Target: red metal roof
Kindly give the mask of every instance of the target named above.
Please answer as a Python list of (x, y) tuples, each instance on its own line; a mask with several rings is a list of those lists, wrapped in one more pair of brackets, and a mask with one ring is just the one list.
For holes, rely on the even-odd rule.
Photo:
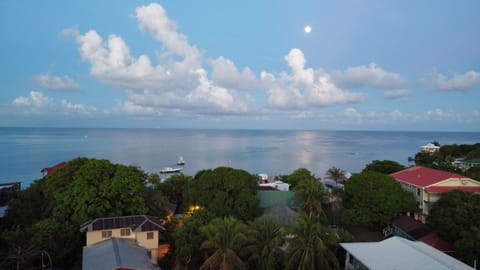
[(433, 193), (441, 193), (448, 192), (454, 190), (460, 190), (466, 192), (480, 192), (480, 186), (434, 186), (426, 188), (427, 191)]
[(417, 240), (425, 243), (443, 252), (450, 252), (454, 251), (453, 245), (449, 243), (435, 233), (431, 233), (427, 235), (418, 239)]
[(414, 166), (416, 167), (411, 167), (401, 171), (391, 174), (391, 176), (400, 181), (406, 182), (413, 185), (420, 187), (426, 187), (431, 185), (448, 179), (455, 178), (468, 178), (464, 176), (459, 174), (458, 174), (440, 170), (424, 167), (418, 166)]
[(42, 173), (46, 172), (49, 173), (54, 171), (59, 168), (64, 166), (67, 163), (65, 162), (61, 162), (51, 167), (45, 168), (44, 167), (41, 171)]

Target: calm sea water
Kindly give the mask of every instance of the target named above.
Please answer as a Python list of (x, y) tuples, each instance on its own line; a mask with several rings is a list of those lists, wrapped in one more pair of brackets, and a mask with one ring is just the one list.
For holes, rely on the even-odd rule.
[(270, 175), (288, 174), (300, 167), (307, 168), (319, 177), (323, 177), (330, 167), (335, 166), (353, 173), (361, 171), (372, 160), (393, 160), (405, 165), (409, 165), (408, 158), (418, 152), (420, 146), (435, 140), (442, 144), (471, 144), (480, 142), (480, 133), (434, 132), (393, 132), (371, 131), (291, 131), (269, 130), (209, 130), (187, 129), (94, 129), (72, 128), (0, 128), (0, 182), (21, 181), (24, 188), (33, 181), (42, 177), (41, 169), (78, 157), (107, 159), (114, 163), (129, 165), (137, 165), (147, 172), (156, 172), (165, 167), (175, 167), (179, 156), (183, 156), (186, 162), (183, 172), (192, 176), (201, 169), (228, 166), (246, 170), (252, 173), (266, 173)]

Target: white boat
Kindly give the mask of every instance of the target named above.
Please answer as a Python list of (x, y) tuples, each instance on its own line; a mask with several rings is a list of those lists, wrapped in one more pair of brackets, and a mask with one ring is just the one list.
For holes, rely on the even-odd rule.
[(181, 171), (183, 169), (181, 168), (174, 168), (170, 167), (167, 167), (163, 168), (161, 171), (160, 169), (160, 173), (165, 174), (172, 173), (176, 173)]
[(182, 156), (180, 156), (177, 162), (177, 165), (184, 165), (185, 163), (185, 162)]

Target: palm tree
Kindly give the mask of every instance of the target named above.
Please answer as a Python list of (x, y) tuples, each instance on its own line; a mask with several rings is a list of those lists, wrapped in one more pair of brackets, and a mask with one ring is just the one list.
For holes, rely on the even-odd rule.
[(293, 202), (301, 204), (300, 209), (307, 214), (312, 215), (322, 220), (326, 219), (325, 213), (322, 207), (322, 202), (328, 200), (327, 194), (323, 186), (320, 181), (313, 177), (302, 180), (297, 185), (293, 190), (295, 194), (294, 193)]
[(245, 269), (246, 267), (239, 255), (240, 250), (244, 247), (247, 242), (247, 238), (245, 234), (247, 230), (246, 225), (232, 217), (227, 217), (222, 219), (218, 218), (214, 219), (208, 224), (201, 228), (200, 231), (208, 238), (201, 244), (201, 249), (206, 251), (208, 257), (200, 267), (201, 270), (213, 269), (218, 270)]
[(288, 241), (288, 245), (286, 253), (286, 262), (285, 269), (296, 269), (300, 270), (319, 269), (339, 269), (339, 264), (334, 254), (329, 247), (334, 246), (337, 242), (336, 234), (334, 230), (322, 226), (317, 218), (313, 215), (302, 213), (298, 216), (296, 226), (293, 227), (292, 232), (292, 238)]
[(252, 228), (252, 244), (249, 246), (251, 254), (250, 260), (253, 264), (251, 268), (262, 270), (269, 270), (278, 268), (281, 260), (280, 257), (282, 253), (281, 246), (285, 243), (284, 233), (279, 225), (269, 218), (265, 218), (249, 223)]
[(338, 181), (340, 181), (342, 182), (346, 180), (346, 175), (345, 171), (339, 168), (335, 167), (331, 167), (331, 168), (327, 170), (326, 174), (326, 178), (334, 180), (338, 186)]

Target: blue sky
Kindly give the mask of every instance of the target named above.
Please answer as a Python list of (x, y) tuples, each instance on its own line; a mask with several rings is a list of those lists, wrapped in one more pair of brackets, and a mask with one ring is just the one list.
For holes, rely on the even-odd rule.
[[(0, 2), (0, 126), (201, 128), (387, 130), (480, 131), (480, 2), (476, 0), (454, 1), (250, 1), (127, 1), (20, 1), (6, 0)], [(308, 24), (312, 30), (309, 34), (303, 31)]]

